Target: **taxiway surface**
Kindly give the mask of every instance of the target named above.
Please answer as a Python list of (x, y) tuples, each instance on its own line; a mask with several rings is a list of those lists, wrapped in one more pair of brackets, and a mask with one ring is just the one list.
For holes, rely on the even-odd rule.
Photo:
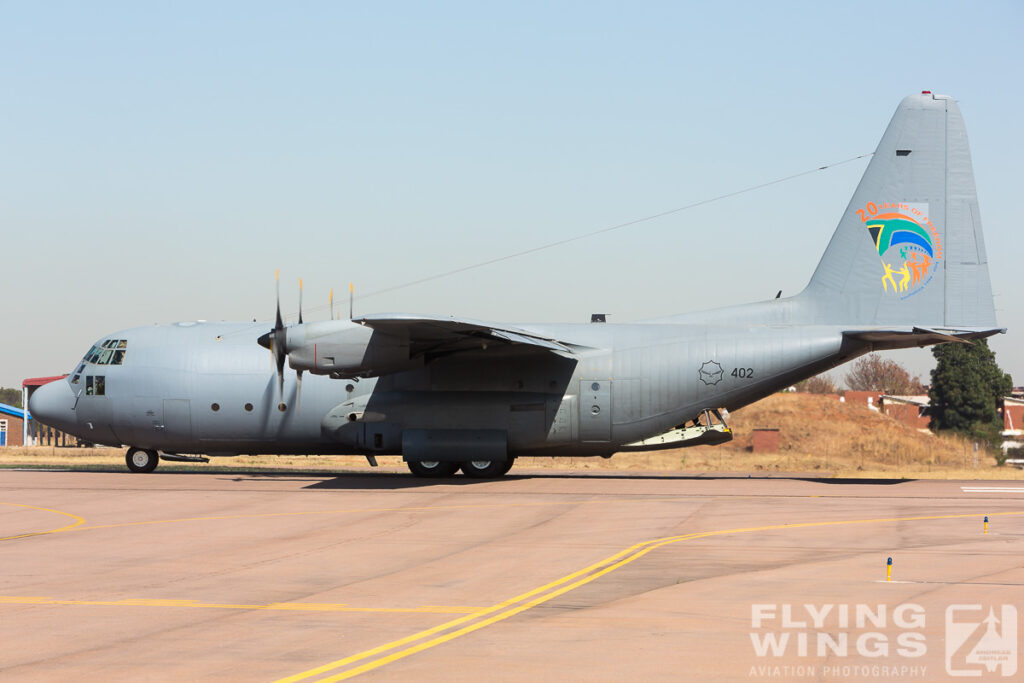
[[(619, 474), (519, 473), (499, 481), (419, 480), (404, 474), (153, 474), (7, 471), (0, 472), (0, 676), (5, 680), (339, 680), (350, 676), (385, 680), (873, 680), (884, 676), (880, 666), (902, 667), (900, 680), (942, 680), (950, 664), (945, 643), (949, 605), (1013, 606), (1024, 617), (1024, 485), (1014, 482), (872, 481)], [(841, 605), (872, 610), (874, 621), (844, 624), (837, 619)], [(815, 649), (820, 632), (849, 638), (845, 651)], [(806, 605), (831, 611), (818, 627), (807, 618)], [(786, 633), (793, 638), (780, 652), (764, 647)], [(894, 557), (893, 582), (884, 582), (886, 557)], [(799, 632), (812, 640), (805, 655), (796, 647)], [(897, 605), (916, 606), (897, 616)]]

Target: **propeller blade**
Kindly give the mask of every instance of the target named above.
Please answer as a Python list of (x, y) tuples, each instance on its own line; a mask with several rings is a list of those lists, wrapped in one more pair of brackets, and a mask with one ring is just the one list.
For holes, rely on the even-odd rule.
[(303, 324), (302, 311), (303, 284), (302, 278), (299, 278), (299, 303), (298, 324)]
[(303, 370), (297, 370), (296, 400), (296, 411), (299, 412), (301, 405), (301, 396), (302, 380)]
[(278, 268), (275, 272), (276, 300), (277, 300), (276, 307), (276, 314), (275, 331), (283, 328), (280, 305), (280, 286), (279, 277), (280, 271)]
[(330, 309), (330, 319), (333, 320), (335, 319), (334, 310), (334, 305), (333, 288), (331, 288), (329, 293)]
[(274, 357), (275, 364), (278, 381), (278, 389), (279, 403), (283, 403), (284, 362), (286, 354), (282, 352), (280, 341), (276, 334), (272, 338), (272, 350)]

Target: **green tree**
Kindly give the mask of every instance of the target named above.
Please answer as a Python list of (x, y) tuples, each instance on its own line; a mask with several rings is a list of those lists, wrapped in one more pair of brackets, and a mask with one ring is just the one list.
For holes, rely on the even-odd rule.
[(20, 389), (12, 388), (4, 388), (0, 387), (0, 403), (3, 403), (17, 407), (21, 407), (22, 399), (22, 392)]
[(996, 363), (995, 356), (984, 339), (971, 344), (950, 343), (934, 346), (932, 352), (938, 363), (931, 374), (930, 400), (933, 428), (954, 430), (998, 447), (1002, 422), (998, 410), (998, 399), (1011, 393), (1013, 384), (1010, 375), (1003, 372)]

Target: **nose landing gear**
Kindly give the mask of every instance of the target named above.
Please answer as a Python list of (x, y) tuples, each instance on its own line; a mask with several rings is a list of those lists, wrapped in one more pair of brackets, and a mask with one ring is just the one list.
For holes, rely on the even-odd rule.
[(126, 457), (126, 463), (128, 468), (131, 472), (144, 473), (148, 473), (155, 470), (159, 462), (159, 457), (157, 451), (134, 448), (130, 448), (127, 452)]

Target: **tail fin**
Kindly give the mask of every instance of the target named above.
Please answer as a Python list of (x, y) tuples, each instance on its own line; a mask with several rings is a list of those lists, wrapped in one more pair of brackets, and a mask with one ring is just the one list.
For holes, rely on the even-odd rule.
[(816, 321), (836, 324), (913, 326), (944, 329), (995, 328), (996, 322), (973, 173), (965, 127), (955, 100), (925, 92), (905, 98), (897, 109), (806, 289), (798, 297), (814, 314)]

